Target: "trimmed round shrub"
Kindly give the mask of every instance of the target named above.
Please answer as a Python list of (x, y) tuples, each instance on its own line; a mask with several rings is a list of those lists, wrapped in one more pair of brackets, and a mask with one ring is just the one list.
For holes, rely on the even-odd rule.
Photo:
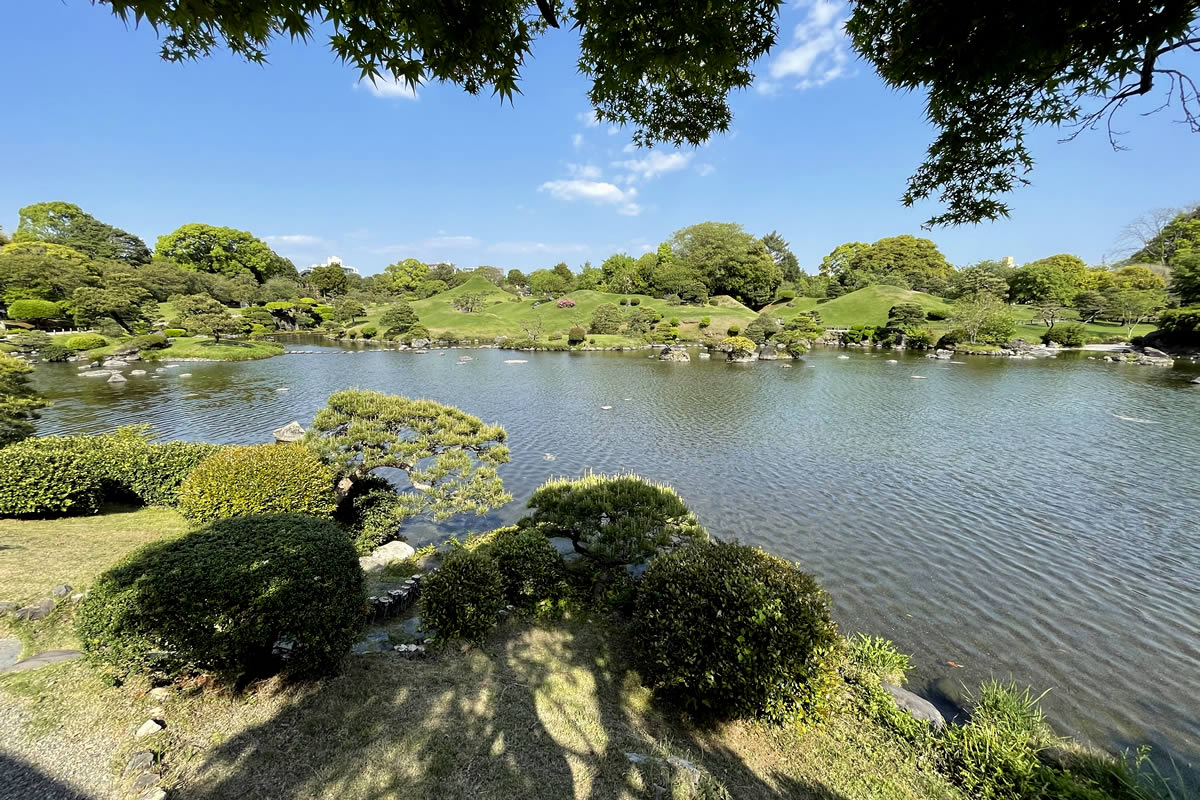
[(782, 302), (793, 301), (796, 297), (796, 291), (788, 289), (790, 290), (782, 290), (777, 293), (776, 302)]
[(480, 550), (457, 549), (448, 554), (439, 568), (424, 579), (421, 590), (423, 623), (437, 632), (438, 638), (444, 641), (458, 638), (479, 641), (495, 626), (499, 612), (504, 605), (504, 591), (500, 572), (495, 562)]
[(410, 342), (415, 339), (431, 339), (431, 335), (429, 329), (423, 324), (418, 323), (412, 326), (403, 336), (403, 341)]
[(95, 349), (107, 346), (108, 341), (105, 337), (98, 334), (78, 334), (66, 338), (64, 342), (64, 346), (74, 351), (83, 351)]
[(76, 355), (74, 351), (56, 342), (44, 346), (38, 353), (38, 356), (41, 361), (52, 362), (63, 362), (68, 360), (71, 356)]
[(253, 514), (295, 512), (320, 517), (329, 517), (336, 508), (334, 473), (310, 450), (300, 444), (266, 444), (262, 445), (228, 447), (206, 458), (184, 480), (178, 491), (180, 511), (190, 519), (201, 522)]
[(127, 346), (131, 346), (139, 350), (162, 349), (168, 347), (169, 343), (164, 333), (154, 333), (142, 335), (135, 337), (129, 342)]
[(713, 306), (719, 306), (719, 300), (715, 298), (710, 298), (708, 301), (708, 305)]
[(624, 297), (622, 297), (618, 303), (622, 306), (627, 306), (629, 303), (629, 299)]
[(362, 573), (354, 548), (337, 524), (298, 514), (250, 516), (216, 522), (176, 539), (144, 546), (99, 578), (78, 610), (77, 629), (86, 656), (123, 674), (148, 671), (170, 675), (211, 674), (232, 682), (283, 672), (296, 678), (332, 673), (356, 639), (362, 624), (365, 599)]
[(641, 297), (631, 297), (629, 303), (632, 306), (639, 306), (641, 302)]
[(568, 342), (573, 345), (579, 344), (585, 341), (587, 337), (587, 331), (585, 328), (578, 326), (573, 326), (568, 333)]
[(560, 332), (556, 332), (549, 335), (548, 340), (553, 342), (554, 341), (560, 341), (563, 337)]
[(736, 325), (731, 325), (727, 330), (727, 336), (732, 337), (738, 336), (741, 332), (741, 327)]
[(645, 573), (636, 599), (632, 639), (636, 644), (642, 672), (652, 687), (694, 712), (710, 717), (784, 720), (798, 716), (815, 701), (814, 688), (821, 681), (824, 652), (838, 641), (827, 596), (814, 579), (786, 560), (737, 542), (711, 542), (691, 544), (657, 558)]
[(700, 319), (699, 324), (699, 328), (704, 329), (708, 328), (711, 324), (711, 317), (705, 316)]
[(180, 328), (167, 328), (162, 330), (163, 335), (169, 338), (177, 338), (187, 336), (187, 330)]
[(373, 339), (378, 332), (377, 326), (371, 325), (367, 325), (360, 329), (360, 335), (365, 339)]
[(491, 537), (487, 550), (499, 571), (504, 601), (525, 612), (534, 611), (541, 603), (562, 598), (567, 594), (562, 558), (546, 536), (536, 529), (511, 527), (498, 530)]
[(38, 299), (14, 300), (8, 307), (8, 317), (12, 319), (25, 320), (34, 320), (57, 319), (65, 316), (57, 303), (50, 301)]
[(1056, 343), (1064, 347), (1081, 347), (1086, 344), (1090, 336), (1086, 327), (1079, 323), (1067, 323), (1053, 326), (1042, 334), (1041, 339), (1044, 344)]
[(964, 329), (952, 329), (941, 336), (936, 343), (938, 349), (950, 348), (962, 342), (969, 340), (969, 335)]
[(66, 448), (43, 445), (40, 440), (32, 439), (0, 449), (0, 493), (0, 517), (56, 517), (74, 514), (91, 514), (96, 512), (103, 498), (101, 481), (88, 459)]

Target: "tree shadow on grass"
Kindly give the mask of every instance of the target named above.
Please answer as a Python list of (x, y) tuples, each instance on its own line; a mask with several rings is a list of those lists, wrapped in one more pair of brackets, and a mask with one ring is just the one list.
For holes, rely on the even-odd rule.
[[(182, 795), (201, 800), (232, 798), (337, 798), (341, 800), (381, 800), (395, 798), (507, 798), (722, 797), (688, 771), (665, 760), (673, 755), (699, 765), (735, 798), (816, 798), (846, 800), (823, 785), (767, 768), (753, 769), (719, 737), (698, 732), (649, 708), (649, 694), (625, 666), (629, 662), (611, 647), (613, 639), (580, 623), (541, 628), (513, 624), (499, 630), (483, 648), (464, 652), (454, 648), (427, 660), (412, 661), (390, 654), (351, 657), (344, 674), (312, 688), (268, 721), (248, 728), (202, 755), (200, 765), (178, 776)], [(629, 752), (651, 757), (638, 765), (630, 761)]]

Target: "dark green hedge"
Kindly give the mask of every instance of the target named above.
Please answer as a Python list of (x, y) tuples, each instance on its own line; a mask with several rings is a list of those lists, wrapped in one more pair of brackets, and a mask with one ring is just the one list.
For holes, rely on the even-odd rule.
[(781, 720), (799, 716), (814, 699), (815, 689), (821, 682), (822, 650), (832, 647), (838, 638), (827, 596), (813, 578), (788, 561), (743, 544), (711, 541), (695, 543), (657, 557), (646, 572), (637, 593), (632, 637), (638, 652), (643, 676), (651, 685), (693, 712), (718, 718), (761, 718)]
[(157, 505), (175, 505), (180, 483), (200, 462), (222, 448), (218, 445), (184, 442), (154, 442), (149, 440), (144, 429), (129, 427), (107, 434), (92, 436), (52, 436), (29, 439), (0, 450), (0, 473), (7, 478), (0, 487), (0, 517), (31, 516), (49, 517), (94, 513), (103, 500)]
[(504, 602), (504, 596), (501, 575), (494, 561), (485, 552), (460, 549), (451, 551), (437, 570), (426, 577), (422, 584), (422, 615), (425, 625), (435, 630), (440, 640), (457, 639), (480, 640), (493, 628)]
[[(171, 541), (154, 543), (137, 551), (98, 579), (79, 608), (76, 627), (88, 657), (121, 673), (154, 672), (170, 675), (211, 674), (226, 680), (239, 680), (283, 672), (299, 678), (333, 672), (358, 636), (363, 621), (365, 598), (362, 572), (353, 546), (336, 523), (298, 514), (248, 516), (217, 522)], [(293, 643), (286, 659), (276, 646), (282, 641)]]

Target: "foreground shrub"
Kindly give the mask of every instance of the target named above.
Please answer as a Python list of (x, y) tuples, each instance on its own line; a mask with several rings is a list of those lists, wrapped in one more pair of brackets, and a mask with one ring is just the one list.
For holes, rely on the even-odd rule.
[(99, 578), (80, 607), (76, 627), (87, 657), (123, 674), (152, 671), (171, 675), (212, 674), (227, 680), (265, 676), (282, 670), (294, 677), (305, 677), (333, 672), (356, 638), (363, 619), (364, 594), (362, 573), (352, 546), (336, 524), (297, 514), (251, 516), (217, 522), (172, 541), (155, 543), (139, 550)]
[(917, 328), (908, 332), (907, 337), (907, 346), (916, 349), (930, 349), (935, 343), (935, 335), (929, 328)]
[(721, 341), (721, 349), (733, 357), (744, 357), (757, 351), (757, 347), (753, 341), (748, 338), (739, 336), (732, 335)]
[(184, 480), (178, 491), (180, 511), (191, 520), (202, 522), (245, 515), (294, 512), (320, 517), (330, 516), (336, 507), (333, 472), (310, 450), (299, 444), (268, 444), (226, 448), (206, 458)]
[(656, 559), (644, 575), (636, 601), (633, 632), (643, 675), (655, 689), (693, 711), (718, 718), (760, 718), (779, 720), (793, 718), (822, 703), (820, 687), (823, 652), (837, 643), (837, 629), (831, 618), (828, 598), (813, 578), (785, 560), (736, 542), (703, 542), (681, 548)]
[(602, 475), (588, 475), (580, 479), (552, 478), (535, 490), (527, 505), (534, 511), (524, 522), (538, 526), (546, 536), (570, 538), (575, 551), (604, 567), (611, 567), (645, 563), (662, 551), (693, 541), (707, 540), (707, 533), (672, 487), (648, 481), (636, 475)]
[(1064, 347), (1082, 347), (1089, 340), (1089, 334), (1086, 327), (1079, 323), (1066, 323), (1053, 326), (1042, 334), (1041, 339), (1044, 344), (1056, 343)]
[(76, 355), (74, 351), (56, 342), (44, 346), (38, 353), (38, 356), (41, 361), (48, 362), (66, 362), (71, 356)]
[(37, 446), (37, 439), (0, 448), (0, 475), (5, 476), (0, 482), (0, 517), (55, 517), (73, 514), (91, 514), (96, 512), (103, 498), (103, 492), (100, 479), (94, 472), (92, 464), (78, 454), (65, 449)]
[(495, 562), (480, 550), (456, 549), (447, 554), (440, 567), (423, 581), (421, 594), (423, 623), (437, 632), (438, 638), (444, 641), (458, 638), (478, 641), (491, 630), (504, 603), (501, 574)]
[(573, 326), (568, 333), (568, 342), (572, 345), (578, 345), (585, 341), (587, 337), (587, 330), (580, 326)]
[(49, 404), (30, 384), (29, 377), (34, 369), (23, 360), (0, 351), (0, 447), (25, 439), (34, 432), (33, 420), (38, 419), (38, 409)]
[(78, 334), (66, 338), (64, 345), (68, 348), (74, 351), (85, 351), (105, 347), (108, 343), (107, 339), (103, 336), (98, 334)]
[(534, 611), (542, 604), (560, 599), (567, 595), (562, 558), (546, 536), (534, 529), (511, 527), (493, 532), (485, 552), (491, 556), (499, 573), (505, 602), (524, 612)]
[(167, 328), (162, 330), (163, 335), (169, 338), (177, 338), (187, 336), (187, 330), (180, 328)]

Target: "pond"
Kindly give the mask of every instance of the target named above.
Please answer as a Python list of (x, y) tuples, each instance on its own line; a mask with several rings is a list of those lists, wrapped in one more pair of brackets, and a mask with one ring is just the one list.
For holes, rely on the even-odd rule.
[(311, 339), (288, 342), (313, 352), (248, 363), (189, 363), (114, 385), (76, 375), (75, 365), (39, 366), (36, 381), (55, 401), (38, 427), (41, 432), (94, 432), (146, 422), (162, 437), (234, 443), (269, 442), (271, 429), (296, 419), (306, 426), (330, 393), (350, 386), (432, 398), (507, 427), (513, 458), (500, 472), (515, 501), (486, 517), (414, 527), (412, 539), (436, 538), (514, 521), (534, 488), (548, 476), (629, 470), (674, 485), (713, 534), (747, 541), (804, 564), (830, 591), (842, 629), (886, 636), (914, 656), (913, 689), (953, 699), (992, 676), (1050, 691), (1042, 704), (1059, 730), (1118, 751), (1147, 741), (1194, 777), (1200, 754), (1200, 386), (1188, 385), (1195, 367), (1160, 368), (1104, 363), (1073, 354), (1034, 362), (971, 357), (958, 364), (890, 353), (817, 349), (802, 361), (732, 365), (713, 360), (670, 365), (633, 353), (519, 353), (495, 350), (396, 352)]

